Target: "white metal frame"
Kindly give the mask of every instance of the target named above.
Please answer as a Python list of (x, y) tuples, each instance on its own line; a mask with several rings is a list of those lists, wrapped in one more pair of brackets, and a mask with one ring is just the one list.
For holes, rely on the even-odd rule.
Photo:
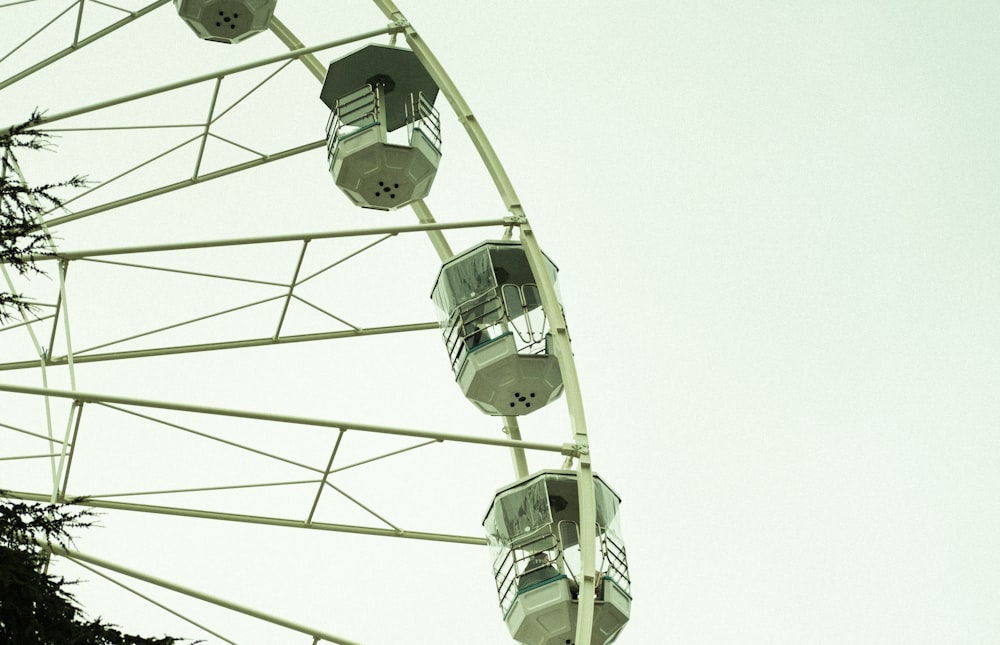
[[(39, 369), (42, 387), (0, 384), (0, 392), (41, 397), (46, 405), (46, 434), (0, 423), (0, 429), (29, 435), (49, 444), (45, 453), (15, 456), (6, 459), (49, 459), (54, 487), (48, 494), (26, 491), (10, 493), (25, 500), (75, 503), (100, 508), (464, 544), (486, 544), (483, 538), (403, 529), (328, 481), (342, 440), (350, 433), (380, 433), (422, 440), (405, 451), (448, 442), (510, 449), (516, 478), (528, 475), (525, 450), (557, 453), (577, 464), (581, 513), (582, 572), (576, 643), (590, 643), (594, 605), (595, 493), (584, 408), (565, 319), (536, 238), (507, 173), (468, 104), (419, 33), (391, 0), (372, 0), (391, 22), (387, 27), (306, 48), (277, 17), (270, 29), (289, 49), (288, 53), (44, 117), (41, 122), (46, 126), (112, 106), (206, 82), (215, 82), (204, 122), (150, 126), (199, 128), (197, 136), (94, 187), (79, 197), (90, 194), (183, 145), (197, 144), (200, 150), (190, 176), (143, 192), (74, 211), (47, 213), (41, 226), (54, 227), (323, 147), (325, 141), (311, 141), (267, 155), (213, 133), (212, 125), (244, 97), (221, 111), (216, 103), (225, 77), (283, 62), (268, 80), (297, 59), (321, 82), (326, 74), (315, 53), (380, 36), (401, 34), (431, 75), (466, 130), (491, 177), (508, 213), (505, 218), (438, 224), (422, 199), (411, 205), (419, 223), (415, 225), (251, 238), (214, 240), (185, 244), (98, 249), (35, 258), (41, 262), (58, 261), (59, 300), (45, 306), (53, 312), (1, 330), (27, 329), (39, 359), (0, 363), (0, 372)], [(437, 329), (437, 323), (423, 322), (363, 329), (323, 310), (349, 329), (316, 334), (282, 335), (283, 312), (272, 336), (183, 346), (165, 346), (141, 350), (113, 350), (113, 344), (73, 350), (66, 275), (74, 262), (114, 263), (139, 269), (185, 272), (115, 259), (139, 253), (297, 242), (302, 246), (291, 281), (258, 281), (218, 274), (202, 274), (207, 278), (256, 282), (286, 289), (285, 294), (243, 306), (248, 308), (269, 300), (283, 299), (286, 310), (297, 286), (317, 274), (299, 278), (299, 268), (312, 240), (340, 237), (378, 237), (357, 254), (399, 234), (426, 233), (441, 261), (454, 255), (443, 233), (449, 229), (502, 226), (508, 239), (517, 228), (541, 293), (543, 308), (551, 324), (552, 346), (561, 366), (572, 440), (563, 445), (523, 441), (516, 417), (504, 418), (505, 438), (487, 439), (475, 436), (201, 406), (77, 391), (74, 364), (227, 349)], [(148, 411), (166, 410), (302, 425), (338, 434), (325, 469), (294, 462), (309, 475), (303, 480), (234, 484), (232, 488), (309, 484), (318, 487), (313, 505), (304, 519), (257, 516), (118, 501), (114, 493), (75, 500), (66, 498), (73, 458), (86, 408), (94, 404), (226, 443), (234, 450), (255, 449), (153, 417)], [(48, 544), (52, 552), (88, 566), (93, 571), (109, 570), (157, 584), (291, 629), (321, 641), (351, 645), (351, 641), (216, 598), (86, 555)], [(169, 0), (157, 0), (88, 38), (80, 39), (80, 26), (86, 0), (78, 0), (78, 16), (72, 44), (0, 83), (0, 90), (165, 5)], [(348, 526), (313, 521), (318, 497), (329, 489), (343, 495), (378, 519), (384, 526)], [(202, 151), (211, 137), (252, 152), (258, 159), (207, 173), (201, 172)], [(58, 399), (72, 401), (62, 440), (57, 438), (49, 402)], [(72, 386), (66, 391), (48, 387), (46, 367), (67, 366)], [(35, 324), (55, 318), (48, 344), (43, 344), (34, 331)], [(64, 356), (53, 356), (55, 334), (61, 322), (68, 350)], [(194, 322), (203, 317), (148, 331), (143, 336)], [(133, 491), (127, 495), (178, 492), (174, 491)], [(271, 453), (264, 456), (288, 462), (287, 458)], [(194, 487), (184, 492), (212, 490)], [(230, 309), (205, 316), (223, 315)], [(377, 458), (392, 457), (399, 450)]]

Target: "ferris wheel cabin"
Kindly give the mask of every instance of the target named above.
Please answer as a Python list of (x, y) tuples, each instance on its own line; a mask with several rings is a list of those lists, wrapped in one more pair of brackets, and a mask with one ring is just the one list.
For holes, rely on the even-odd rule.
[[(523, 248), (518, 240), (484, 242), (450, 259), (442, 266), (431, 296), (436, 306), (444, 340), (456, 379), (465, 396), (486, 414), (511, 416), (528, 414), (557, 399), (563, 390), (563, 382), (557, 357), (549, 351), (549, 325), (541, 304), (540, 294)], [(546, 267), (554, 283), (558, 268), (545, 257)]]
[(233, 45), (268, 29), (277, 0), (173, 0), (179, 15), (201, 39)]
[[(574, 643), (581, 583), (580, 510), (576, 471), (544, 470), (516, 482), (497, 492), (483, 522), (490, 548), (501, 610), (512, 637), (525, 645), (584, 645)], [(629, 619), (631, 600), (629, 573), (619, 522), (620, 498), (595, 474), (594, 479), (596, 497), (595, 592), (591, 645), (605, 645), (614, 641)]]
[[(438, 87), (412, 50), (377, 44), (371, 44), (330, 64), (320, 98), (332, 110), (327, 126), (327, 146), (329, 169), (336, 184), (356, 206), (379, 210), (392, 210), (428, 196), (441, 156), (440, 117), (434, 105)], [(407, 127), (405, 139), (395, 142), (389, 141), (389, 134), (403, 127)]]

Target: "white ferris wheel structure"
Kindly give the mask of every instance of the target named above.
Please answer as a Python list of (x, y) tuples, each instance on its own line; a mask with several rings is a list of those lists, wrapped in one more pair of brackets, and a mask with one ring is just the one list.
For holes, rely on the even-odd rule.
[[(107, 525), (81, 536), (79, 549), (47, 544), (70, 577), (102, 578), (185, 626), (179, 634), (214, 642), (246, 642), (200, 606), (220, 608), (274, 631), (260, 642), (343, 644), (385, 642), (386, 607), (410, 607), (449, 622), (464, 596), (485, 596), (495, 615), (489, 630), (528, 643), (605, 643), (615, 640), (627, 620), (631, 589), (617, 522), (618, 497), (594, 474), (582, 395), (555, 271), (482, 124), (419, 31), (391, 0), (375, 0), (370, 14), (337, 23), (328, 8), (316, 8), (316, 24), (283, 22), (286, 0), (0, 2), (0, 21), (19, 27), (0, 55), (0, 111), (8, 124), (41, 112), (35, 127), (51, 135), (55, 151), (7, 150), (11, 179), (30, 186), (86, 174), (87, 186), (67, 193), (36, 222), (51, 237), (52, 251), (33, 258), (45, 275), (23, 276), (2, 263), (2, 291), (24, 294), (32, 305), (0, 328), (0, 491), (9, 498), (93, 508)], [(232, 587), (261, 589), (232, 601), (216, 586), (186, 581), (193, 570), (221, 577), (235, 568), (250, 572)], [(320, 599), (298, 578), (266, 575), (271, 559), (279, 572), (306, 560), (301, 574), (326, 591)], [(104, 533), (125, 562), (85, 547)], [(451, 554), (481, 563), (480, 574), (445, 566)], [(458, 642), (416, 624), (414, 642)], [(337, 616), (376, 606), (358, 628)], [(303, 610), (272, 609), (268, 592)], [(441, 607), (438, 589), (455, 593)]]

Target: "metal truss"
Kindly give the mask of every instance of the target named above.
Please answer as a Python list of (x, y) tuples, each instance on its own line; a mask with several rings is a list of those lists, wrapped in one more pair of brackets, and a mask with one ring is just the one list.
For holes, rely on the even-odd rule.
[[(48, 366), (139, 358), (228, 349), (238, 349), (272, 345), (437, 329), (437, 322), (424, 322), (363, 328), (349, 322), (295, 293), (297, 287), (388, 240), (402, 234), (436, 232), (452, 229), (502, 226), (511, 223), (506, 219), (445, 223), (431, 223), (400, 226), (283, 235), (76, 251), (34, 256), (36, 262), (58, 262), (63, 277), (73, 262), (88, 262), (234, 282), (278, 289), (281, 293), (232, 307), (209, 312), (203, 315), (93, 346), (75, 350), (71, 354), (55, 355), (54, 346), (58, 324), (62, 321), (66, 334), (70, 333), (63, 307), (65, 292), (59, 292), (53, 315), (30, 318), (21, 325), (13, 325), (0, 331), (8, 331), (24, 325), (30, 326), (54, 320), (46, 347), (39, 346), (39, 360), (0, 363), (0, 371), (38, 368), (39, 361)], [(266, 280), (181, 269), (109, 259), (113, 257), (187, 250), (232, 247), (247, 247), (294, 242), (301, 245), (290, 281)], [(238, 339), (180, 346), (166, 346), (137, 350), (96, 353), (123, 343), (274, 301), (283, 301), (283, 306), (272, 335), (264, 338)], [(303, 277), (299, 271), (311, 242), (319, 239), (356, 238), (377, 238), (320, 269)], [(319, 311), (346, 329), (305, 335), (288, 335), (281, 332), (289, 303), (295, 299)]]
[[(42, 302), (35, 314), (22, 309), (23, 323), (5, 327), (1, 332), (29, 334), (35, 358), (0, 362), (0, 372), (39, 371), (41, 386), (0, 384), (0, 392), (10, 397), (25, 396), (44, 402), (45, 428), (0, 422), (0, 429), (39, 442), (41, 449), (0, 457), (8, 461), (48, 461), (53, 485), (50, 491), (4, 491), (8, 495), (27, 500), (67, 503), (112, 510), (478, 546), (486, 544), (484, 538), (405, 528), (390, 518), (391, 514), (336, 483), (336, 474), (415, 451), (430, 451), (450, 443), (510, 451), (516, 477), (527, 475), (525, 450), (559, 455), (578, 467), (582, 571), (594, 572), (595, 501), (589, 444), (581, 394), (565, 320), (539, 246), (513, 186), (477, 119), (423, 39), (391, 0), (373, 0), (391, 24), (364, 33), (307, 47), (277, 18), (270, 30), (290, 50), (278, 55), (42, 117), (40, 123), (47, 131), (67, 133), (99, 130), (164, 129), (194, 131), (189, 136), (122, 170), (41, 217), (38, 228), (51, 229), (323, 148), (325, 141), (304, 141), (277, 151), (264, 151), (252, 143), (222, 135), (216, 125), (236, 107), (298, 60), (321, 81), (325, 72), (315, 53), (381, 36), (403, 37), (434, 79), (472, 141), (508, 212), (504, 217), (439, 224), (423, 200), (411, 204), (418, 223), (412, 225), (68, 251), (33, 258), (57, 264), (58, 289), (51, 302)], [(561, 444), (522, 441), (516, 417), (504, 418), (505, 439), (393, 427), (78, 391), (74, 367), (79, 364), (424, 331), (438, 328), (437, 323), (422, 321), (363, 326), (299, 293), (300, 286), (362, 254), (412, 232), (427, 235), (439, 259), (452, 257), (445, 230), (502, 226), (506, 239), (517, 229), (541, 291), (542, 305), (551, 322), (553, 348), (562, 370), (572, 441)], [(219, 446), (235, 456), (250, 454), (293, 469), (298, 477), (171, 488), (139, 488), (123, 491), (73, 491), (71, 476), (81, 440), (91, 429), (85, 420), (92, 408)], [(271, 292), (258, 298), (76, 349), (66, 277), (85, 265), (102, 265), (245, 285)], [(253, 248), (274, 244), (298, 244), (293, 266), (278, 267), (292, 278), (262, 279), (227, 273), (159, 265), (148, 261), (149, 254), (235, 247)], [(75, 0), (41, 29), (15, 46), (0, 62), (37, 37), (62, 16), (76, 10), (76, 27), (70, 44), (0, 82), (1, 91), (169, 3), (157, 0), (134, 12), (95, 0)], [(313, 640), (348, 645), (354, 642), (51, 543), (46, 548), (126, 588), (223, 641), (234, 641), (124, 584), (118, 576), (141, 580), (281, 626)], [(173, 418), (171, 412), (203, 420), (222, 417), (285, 426), (305, 427), (330, 439), (334, 443), (319, 463), (310, 463)], [(93, 127), (72, 125), (74, 118), (201, 84), (212, 86), (201, 121)], [(309, 487), (312, 501), (290, 517), (243, 514), (216, 508), (140, 503), (139, 498), (214, 492)], [(216, 318), (277, 302), (281, 309), (269, 335), (185, 344), (158, 344), (138, 349), (125, 347), (128, 343)], [(123, 196), (99, 200), (112, 187), (180, 149), (196, 147), (195, 162), (179, 177)], [(301, 269), (313, 242), (336, 238), (360, 238), (355, 250), (304, 276)], [(358, 462), (337, 461), (344, 443), (362, 435), (385, 435), (409, 442)], [(285, 331), (286, 315), (293, 301), (321, 313), (335, 329), (310, 334), (290, 334)], [(337, 524), (316, 517), (321, 499), (332, 496), (345, 501), (372, 519), (372, 525)], [(590, 643), (595, 580), (592, 573), (582, 576), (576, 642)], [(206, 172), (203, 158), (209, 142), (218, 142), (252, 155), (252, 160)], [(125, 12), (124, 18), (89, 36), (80, 37), (86, 5), (99, 4)], [(251, 89), (223, 106), (219, 100), (226, 79), (273, 66), (273, 71)], [(49, 386), (49, 370), (64, 367), (69, 378), (69, 390)], [(60, 438), (54, 403), (69, 402), (69, 412)], [(61, 331), (65, 352), (55, 350)], [(13, 284), (5, 266), (0, 265), (9, 287)]]

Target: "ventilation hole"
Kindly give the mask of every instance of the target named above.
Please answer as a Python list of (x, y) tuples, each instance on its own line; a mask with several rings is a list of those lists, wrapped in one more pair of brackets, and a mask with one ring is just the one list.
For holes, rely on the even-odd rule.
[(383, 186), (385, 185), (384, 182), (380, 181), (379, 182), (378, 181), (379, 185), (379, 186)]
[(224, 12), (223, 11), (219, 11), (219, 15), (222, 16), (224, 16)]
[(221, 27), (221, 23), (219, 22), (217, 22), (216, 25), (217, 27)]
[(530, 392), (530, 397), (533, 398), (537, 395), (533, 392), (531, 394)]
[(231, 30), (232, 29), (236, 29), (236, 25), (234, 24), (232, 25), (230, 25)]
[(395, 182), (394, 187), (398, 189), (400, 184), (396, 183)]
[(513, 402), (511, 402), (510, 405), (510, 407), (515, 407), (515, 403)]
[(515, 392), (514, 395), (515, 397), (519, 397), (521, 396), (519, 392)]
[(519, 403), (520, 402), (522, 402), (526, 401), (526, 397), (522, 397), (524, 396), (518, 398)]
[(239, 15), (234, 13), (233, 18), (233, 19), (237, 19)]
[(530, 401), (529, 403), (525, 403), (525, 407), (528, 408), (530, 408), (531, 404)]
[(231, 18), (227, 17), (226, 16), (223, 20), (228, 23), (229, 22), (231, 21)]
[(380, 195), (379, 191), (378, 193), (377, 191), (375, 194), (375, 197), (379, 197)]
[(396, 195), (395, 194), (391, 194), (390, 197), (391, 199), (395, 199)]

